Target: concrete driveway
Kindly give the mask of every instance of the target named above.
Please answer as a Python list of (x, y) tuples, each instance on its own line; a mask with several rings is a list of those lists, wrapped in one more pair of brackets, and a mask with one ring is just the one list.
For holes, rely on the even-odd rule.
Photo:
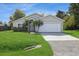
[(79, 56), (79, 39), (74, 37), (73, 36), (62, 33), (41, 33), (43, 37), (47, 42), (48, 40), (48, 42), (50, 45), (54, 53), (54, 56)]
[(78, 38), (73, 37), (73, 36), (62, 33), (41, 33), (45, 40), (47, 41), (51, 41), (54, 40), (52, 41), (64, 40), (78, 40)]

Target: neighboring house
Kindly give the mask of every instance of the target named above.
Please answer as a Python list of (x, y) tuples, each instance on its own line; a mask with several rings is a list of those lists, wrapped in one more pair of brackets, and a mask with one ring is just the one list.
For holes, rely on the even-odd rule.
[(4, 30), (4, 25), (2, 24), (0, 24), (0, 31)]
[[(38, 31), (39, 32), (63, 32), (63, 20), (55, 16), (49, 15), (46, 16), (38, 14), (33, 14), (28, 16), (27, 16), (14, 21), (13, 22), (13, 27), (22, 27), (22, 26), (25, 21), (25, 20), (29, 19), (27, 20), (41, 20), (43, 23), (42, 27), (41, 25)], [(31, 31), (33, 31), (33, 27), (31, 27)], [(37, 30), (37, 29), (36, 28), (36, 30)]]

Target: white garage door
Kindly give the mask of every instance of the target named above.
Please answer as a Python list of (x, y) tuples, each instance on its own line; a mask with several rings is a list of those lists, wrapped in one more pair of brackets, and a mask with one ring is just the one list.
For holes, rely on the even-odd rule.
[(39, 32), (61, 32), (61, 24), (44, 24), (39, 28)]

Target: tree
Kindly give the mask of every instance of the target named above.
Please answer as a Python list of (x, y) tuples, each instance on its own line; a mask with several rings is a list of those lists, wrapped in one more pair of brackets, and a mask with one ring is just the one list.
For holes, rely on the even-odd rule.
[(37, 25), (37, 21), (33, 21), (32, 23), (34, 28), (34, 33), (36, 30), (35, 29)]
[(7, 24), (8, 23), (4, 23), (4, 30), (8, 30), (9, 28)]
[(1, 22), (0, 20), (0, 24), (4, 24)]
[(35, 20), (31, 19), (33, 20), (27, 20), (27, 18), (23, 25), (23, 29), (24, 27), (29, 33), (30, 31), (31, 26), (33, 26), (34, 30), (35, 33), (37, 28), (39, 31), (39, 27), (43, 25), (43, 22), (40, 20)]
[(30, 28), (31, 20), (26, 20), (23, 25), (23, 27), (26, 31), (30, 32)]
[(39, 29), (39, 27), (43, 25), (43, 22), (40, 20), (37, 21), (38, 31)]
[(64, 18), (65, 14), (63, 11), (58, 10), (57, 14), (55, 15), (58, 17), (62, 19)]
[(9, 28), (12, 29), (13, 29), (13, 24), (11, 20), (9, 23)]
[(64, 29), (68, 29), (68, 25), (67, 27), (68, 24), (67, 23), (70, 17), (71, 16), (67, 15), (63, 18), (64, 20)]
[(9, 19), (10, 19), (9, 24), (10, 29), (14, 28), (13, 27), (13, 20), (14, 22), (13, 16), (10, 16)]
[(18, 9), (16, 9), (16, 10), (13, 15), (12, 15), (9, 17), (10, 19), (9, 23), (10, 27), (11, 30), (13, 27), (13, 21), (23, 17), (25, 16), (25, 13), (22, 11)]
[(11, 18), (10, 16), (11, 19), (16, 20), (25, 16), (25, 13), (22, 11), (18, 9), (16, 9), (16, 10), (12, 16)]
[(25, 21), (23, 24), (23, 29), (25, 29), (25, 31), (28, 31), (28, 21)]
[[(35, 21), (33, 21), (34, 29), (36, 32), (38, 31), (40, 26), (42, 26), (43, 25), (43, 22), (41, 20), (35, 20)], [(37, 30), (35, 30), (36, 28)], [(38, 29), (37, 29), (38, 28)]]
[(76, 29), (79, 29), (79, 3), (71, 3), (69, 9), (70, 16), (74, 15), (72, 16), (74, 16), (74, 20), (76, 25), (76, 27), (75, 25)]
[(79, 3), (71, 3), (69, 8), (69, 12), (71, 15), (75, 14), (79, 14)]
[(75, 29), (75, 24), (76, 26), (73, 14), (72, 16), (66, 17), (64, 18), (66, 19), (64, 25), (65, 29), (71, 29), (71, 30)]
[(13, 21), (13, 19), (14, 21), (13, 16), (8, 17), (10, 18), (10, 21)]

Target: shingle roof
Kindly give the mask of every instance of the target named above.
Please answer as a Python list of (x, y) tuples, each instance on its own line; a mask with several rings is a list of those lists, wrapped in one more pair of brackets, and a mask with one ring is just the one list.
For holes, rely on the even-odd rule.
[(39, 17), (34, 17), (34, 15), (44, 18), (47, 17), (52, 17), (61, 21), (63, 21), (63, 20), (55, 16), (51, 15), (44, 16), (43, 14), (34, 13), (34, 14), (29, 15), (21, 18), (17, 20), (14, 21), (16, 21), (21, 20), (25, 18), (28, 18), (33, 16), (33, 18), (37, 18)]

